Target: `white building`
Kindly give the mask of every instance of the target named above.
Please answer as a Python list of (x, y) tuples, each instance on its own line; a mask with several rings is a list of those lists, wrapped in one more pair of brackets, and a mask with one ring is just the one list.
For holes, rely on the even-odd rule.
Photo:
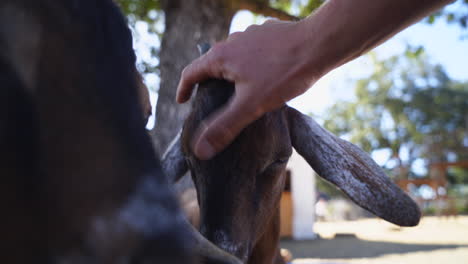
[(316, 174), (310, 166), (298, 153), (294, 151), (288, 163), (287, 168), (288, 177), (286, 186), (286, 190), (283, 194), (281, 201), (281, 235), (287, 237), (291, 237), (298, 240), (314, 239), (318, 236), (314, 232), (313, 226), (315, 219), (315, 203), (316, 195), (315, 178)]

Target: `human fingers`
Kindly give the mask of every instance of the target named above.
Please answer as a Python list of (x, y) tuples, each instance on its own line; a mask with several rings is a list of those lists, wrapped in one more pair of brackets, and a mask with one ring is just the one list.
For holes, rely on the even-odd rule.
[(202, 123), (198, 129), (192, 142), (192, 149), (197, 157), (202, 160), (208, 160), (221, 151), (231, 143), (245, 127), (258, 118), (264, 113), (259, 108), (255, 109), (251, 102), (245, 99), (234, 96), (234, 98), (224, 107), (213, 114), (204, 121)]
[(203, 81), (205, 79), (209, 78), (209, 70), (207, 69), (208, 65), (206, 55), (203, 55), (193, 61), (183, 69), (176, 93), (176, 102), (181, 103), (186, 102), (190, 97), (194, 87), (196, 83)]
[(271, 19), (268, 19), (262, 24), (265, 25), (277, 23), (281, 23), (282, 21), (276, 18), (269, 18)]
[(189, 99), (192, 92), (195, 84), (203, 81), (209, 78), (214, 78), (225, 79), (225, 76), (223, 76), (223, 63), (224, 59), (223, 54), (223, 46), (220, 42), (207, 52), (207, 53), (196, 59), (186, 66), (182, 72), (176, 94), (176, 100), (179, 104), (185, 102)]

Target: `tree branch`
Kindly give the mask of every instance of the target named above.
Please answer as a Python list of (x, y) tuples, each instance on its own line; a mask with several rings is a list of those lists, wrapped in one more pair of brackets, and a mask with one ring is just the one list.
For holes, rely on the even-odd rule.
[(268, 3), (254, 2), (247, 0), (242, 0), (244, 1), (239, 1), (239, 4), (238, 9), (242, 9), (247, 10), (260, 15), (267, 17), (273, 17), (282, 20), (291, 20), (295, 21), (300, 20), (300, 17), (298, 17), (291, 15), (284, 11), (277, 9), (271, 7)]

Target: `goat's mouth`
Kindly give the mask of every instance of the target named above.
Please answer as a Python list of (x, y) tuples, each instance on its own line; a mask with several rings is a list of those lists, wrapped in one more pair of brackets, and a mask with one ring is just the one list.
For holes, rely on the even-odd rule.
[(248, 260), (249, 256), (249, 249), (241, 243), (226, 242), (224, 243), (215, 243), (218, 247), (227, 252), (235, 256), (245, 263)]
[(220, 230), (215, 230), (217, 231), (211, 232), (207, 237), (205, 232), (201, 232), (205, 237), (222, 250), (238, 258), (245, 264), (249, 258), (251, 250), (250, 243), (247, 243), (248, 239), (235, 241), (230, 238), (233, 236), (228, 235), (228, 233), (224, 231)]

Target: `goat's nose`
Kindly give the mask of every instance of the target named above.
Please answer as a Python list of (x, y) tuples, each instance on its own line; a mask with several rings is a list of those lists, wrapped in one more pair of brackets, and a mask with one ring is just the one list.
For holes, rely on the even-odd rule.
[(233, 239), (233, 237), (226, 232), (222, 230), (215, 230), (211, 236), (213, 240), (212, 242), (220, 248), (225, 251), (237, 257), (243, 261), (247, 261), (249, 253), (248, 246), (246, 240), (240, 241), (242, 240), (237, 240)]

